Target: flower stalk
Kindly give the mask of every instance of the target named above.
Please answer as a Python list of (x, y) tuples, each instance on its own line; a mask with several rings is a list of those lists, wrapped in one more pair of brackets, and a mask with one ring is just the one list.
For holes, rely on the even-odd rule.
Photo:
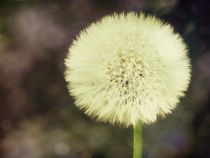
[(133, 130), (134, 130), (133, 141), (133, 143), (134, 141), (133, 146), (134, 144), (133, 149), (134, 147), (133, 152), (133, 158), (142, 158), (142, 146), (143, 148), (142, 139), (142, 128), (141, 123), (139, 123), (135, 125)]

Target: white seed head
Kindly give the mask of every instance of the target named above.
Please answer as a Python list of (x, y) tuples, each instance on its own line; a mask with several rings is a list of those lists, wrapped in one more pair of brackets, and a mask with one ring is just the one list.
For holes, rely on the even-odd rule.
[(163, 117), (174, 109), (186, 90), (189, 84), (191, 74), (190, 61), (188, 57), (186, 46), (180, 36), (174, 33), (173, 29), (169, 24), (165, 24), (158, 19), (152, 16), (147, 17), (142, 13), (139, 15), (131, 12), (127, 14), (116, 14), (109, 16), (103, 18), (97, 22), (92, 24), (80, 33), (77, 38), (70, 47), (69, 52), (65, 61), (66, 68), (65, 75), (65, 79), (68, 83), (68, 88), (70, 93), (75, 99), (75, 103), (79, 108), (83, 109), (87, 115), (94, 117), (98, 120), (113, 123), (118, 123), (126, 126), (133, 125), (140, 121), (143, 123), (148, 124), (156, 121), (158, 114)]

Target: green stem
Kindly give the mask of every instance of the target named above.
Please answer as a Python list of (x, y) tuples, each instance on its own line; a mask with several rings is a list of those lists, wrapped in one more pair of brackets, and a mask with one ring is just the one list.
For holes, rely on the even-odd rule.
[(139, 123), (135, 125), (134, 128), (134, 144), (133, 149), (134, 147), (133, 154), (133, 158), (142, 158), (142, 130), (141, 123)]

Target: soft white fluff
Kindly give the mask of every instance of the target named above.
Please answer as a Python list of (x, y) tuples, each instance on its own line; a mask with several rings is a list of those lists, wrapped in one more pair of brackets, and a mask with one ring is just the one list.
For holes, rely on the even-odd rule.
[(80, 33), (76, 40), (72, 44), (65, 62), (66, 67), (65, 76), (70, 93), (76, 100), (75, 104), (80, 108), (84, 110), (87, 115), (94, 117), (101, 121), (107, 121), (111, 123), (119, 123), (127, 126), (134, 125), (139, 121), (146, 123), (151, 123), (156, 121), (158, 115), (164, 116), (169, 113), (174, 109), (188, 87), (191, 69), (186, 47), (181, 37), (177, 34), (175, 34), (172, 28), (169, 24), (165, 24), (158, 19), (152, 16), (145, 17), (141, 12), (140, 16), (132, 12), (127, 14), (116, 14), (109, 16), (103, 18), (97, 22), (92, 24)]

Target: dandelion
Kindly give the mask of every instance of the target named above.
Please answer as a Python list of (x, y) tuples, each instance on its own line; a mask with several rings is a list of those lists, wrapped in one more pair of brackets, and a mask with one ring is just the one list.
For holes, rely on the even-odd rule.
[(127, 125), (134, 125), (139, 121), (146, 123), (151, 123), (156, 121), (158, 115), (163, 116), (169, 113), (174, 109), (187, 88), (189, 83), (190, 75), (190, 61), (187, 55), (186, 47), (179, 35), (174, 33), (170, 25), (164, 24), (159, 20), (154, 17), (146, 17), (142, 14), (139, 16), (133, 13), (125, 14), (104, 17), (103, 19), (98, 22), (91, 25), (83, 31), (80, 34), (70, 47), (68, 56), (65, 61), (66, 66), (65, 79), (69, 83), (68, 87), (71, 95), (75, 97), (77, 107), (84, 109), (86, 114), (97, 118), (98, 120)]
[(100, 121), (109, 122), (113, 124), (117, 123), (126, 126), (135, 126), (140, 122), (144, 124), (149, 124), (155, 122), (158, 116), (164, 117), (174, 109), (188, 87), (190, 79), (190, 61), (188, 57), (188, 53), (185, 45), (182, 39), (178, 34), (174, 33), (173, 29), (169, 24), (165, 24), (160, 20), (152, 16), (146, 16), (142, 13), (139, 15), (132, 12), (126, 14), (116, 14), (109, 16), (103, 18), (97, 22), (92, 24), (80, 33), (69, 49), (68, 55), (65, 61), (66, 68), (65, 75), (65, 79), (68, 83), (68, 88), (70, 93), (75, 99), (75, 105), (84, 110), (86, 114)]

